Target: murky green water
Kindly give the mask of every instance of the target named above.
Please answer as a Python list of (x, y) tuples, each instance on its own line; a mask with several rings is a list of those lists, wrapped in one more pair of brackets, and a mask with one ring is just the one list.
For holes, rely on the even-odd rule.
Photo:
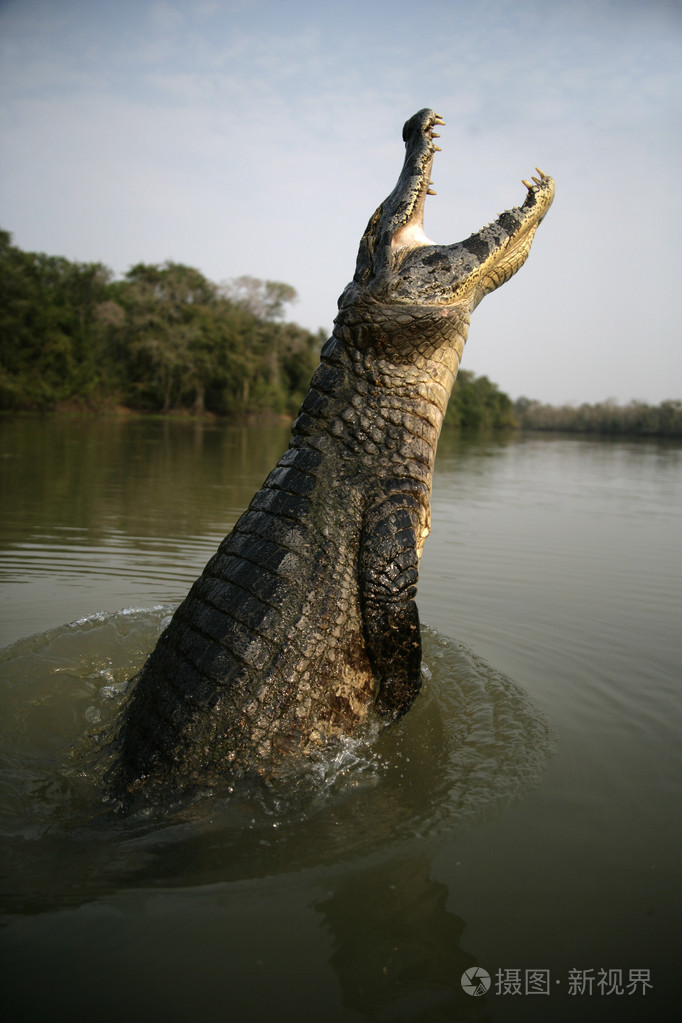
[[(424, 694), (400, 725), (371, 744), (349, 744), (335, 761), (321, 766), (305, 799), (247, 793), (229, 803), (207, 799), (182, 815), (115, 819), (102, 796), (98, 737), (117, 713), (127, 677), (144, 658), (170, 609), (181, 597), (286, 446), (288, 431), (278, 428), (227, 428), (178, 421), (0, 420), (3, 515), (0, 537), (2, 604), (0, 835), (2, 862), (1, 1005), (8, 1020), (127, 1019), (274, 1021), (634, 1020), (671, 1018), (677, 1002), (680, 895), (682, 496), (681, 446), (562, 438), (442, 439), (434, 485), (433, 528), (422, 563), (418, 603), (426, 631)], [(460, 977), (470, 967), (489, 971), (492, 987), (480, 998), (464, 992)]]

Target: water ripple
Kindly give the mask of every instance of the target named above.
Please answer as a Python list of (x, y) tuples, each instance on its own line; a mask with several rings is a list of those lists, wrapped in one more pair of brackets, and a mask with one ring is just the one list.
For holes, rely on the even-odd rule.
[[(116, 718), (129, 678), (138, 670), (173, 609), (168, 605), (91, 616), (12, 645), (0, 654), (3, 712), (0, 725), (3, 753), (0, 773), (1, 837), (6, 863), (4, 888), (10, 900), (45, 899), (50, 892), (78, 900), (122, 880), (141, 884), (162, 872), (168, 884), (205, 883), (209, 879), (259, 875), (299, 866), (375, 851), (390, 843), (420, 839), (474, 823), (520, 797), (538, 782), (552, 745), (547, 723), (518, 687), (466, 649), (424, 629), (424, 689), (414, 708), (399, 724), (373, 738), (346, 742), (325, 760), (313, 763), (307, 779), (290, 790), (249, 790), (231, 796), (215, 793), (171, 813), (165, 810), (128, 819), (114, 818), (103, 794), (102, 779), (108, 756), (98, 748)], [(87, 869), (73, 851), (88, 846)]]

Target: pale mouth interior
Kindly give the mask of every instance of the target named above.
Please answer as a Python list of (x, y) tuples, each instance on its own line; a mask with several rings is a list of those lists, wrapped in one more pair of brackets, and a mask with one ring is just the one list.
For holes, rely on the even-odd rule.
[(393, 238), (391, 245), (391, 249), (394, 253), (403, 248), (410, 248), (420, 246), (434, 245), (435, 243), (425, 234), (422, 223), (412, 221), (399, 228)]
[(432, 152), (423, 170), (420, 192), (413, 211), (406, 223), (399, 227), (393, 236), (391, 243), (391, 249), (393, 253), (403, 248), (436, 244), (425, 234), (423, 226), (425, 204), (427, 191), (429, 187), (434, 155)]

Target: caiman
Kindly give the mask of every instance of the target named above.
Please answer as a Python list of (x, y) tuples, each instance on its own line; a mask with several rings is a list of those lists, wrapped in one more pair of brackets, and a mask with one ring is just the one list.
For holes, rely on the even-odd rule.
[(416, 596), (420, 556), (430, 529), (430, 493), (437, 440), (467, 336), (471, 313), (484, 296), (506, 282), (525, 263), (537, 228), (551, 205), (555, 185), (542, 171), (528, 183), (524, 202), (460, 243), (440, 246), (427, 239), (423, 227), (425, 199), (433, 193), (431, 174), (441, 116), (423, 108), (404, 124), (405, 160), (396, 187), (371, 217), (360, 243), (354, 277), (339, 298), (336, 320), (293, 428), (289, 447), (175, 612), (135, 682), (119, 728), (113, 788), (121, 797), (172, 797), (246, 775), (280, 776), (294, 760), (305, 763), (338, 736), (355, 734), (365, 722), (392, 722), (410, 709), (421, 685), (421, 638)]

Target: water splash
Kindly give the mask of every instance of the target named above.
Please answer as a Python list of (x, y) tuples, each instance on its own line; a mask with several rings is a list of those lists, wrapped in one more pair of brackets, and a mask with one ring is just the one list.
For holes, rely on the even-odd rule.
[(523, 795), (539, 781), (552, 745), (551, 732), (545, 720), (519, 687), (460, 645), (424, 628), (424, 688), (414, 707), (397, 725), (341, 742), (311, 763), (307, 775), (277, 787), (208, 793), (183, 807), (115, 818), (103, 792), (103, 776), (108, 762), (103, 743), (113, 728), (130, 678), (139, 670), (174, 608), (161, 605), (150, 609), (128, 609), (112, 614), (97, 614), (14, 644), (0, 653), (2, 712), (0, 716), (0, 840), (6, 865), (5, 893), (20, 899), (58, 897), (87, 899), (92, 891), (121, 882), (140, 884), (164, 876), (166, 883), (188, 884), (282, 870), (377, 850), (389, 843), (412, 841), (473, 824)]

